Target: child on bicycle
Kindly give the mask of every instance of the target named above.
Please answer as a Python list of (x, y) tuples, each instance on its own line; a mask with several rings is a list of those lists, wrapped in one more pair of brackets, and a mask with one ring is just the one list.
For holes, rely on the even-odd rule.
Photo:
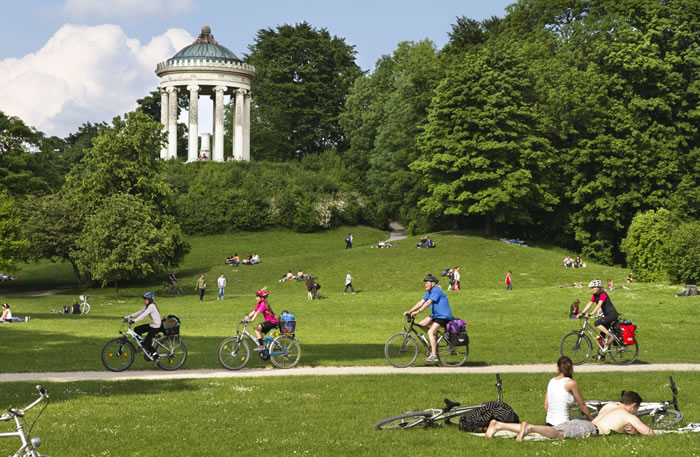
[(150, 323), (138, 326), (134, 328), (134, 332), (142, 336), (145, 332), (146, 336), (143, 342), (143, 346), (147, 353), (146, 355), (156, 363), (159, 357), (152, 346), (152, 340), (161, 330), (161, 316), (158, 307), (154, 302), (155, 292), (145, 292), (142, 297), (144, 301), (144, 308), (123, 318), (124, 322), (137, 322), (143, 319), (147, 316), (150, 317)]
[(272, 309), (265, 299), (270, 295), (265, 289), (256, 291), (256, 305), (253, 311), (243, 319), (247, 322), (252, 322), (257, 318), (258, 314), (262, 314), (264, 319), (262, 323), (257, 325), (254, 329), (258, 342), (258, 346), (254, 350), (259, 352), (265, 350), (263, 338), (269, 331), (278, 325), (278, 321)]
[[(583, 309), (580, 314), (589, 317), (596, 314), (600, 309), (604, 315), (599, 319), (595, 321), (594, 325), (600, 330), (601, 334), (605, 336), (605, 349), (612, 339), (608, 336), (609, 329), (617, 319), (619, 315), (605, 290), (601, 280), (595, 279), (588, 284), (593, 294), (591, 300)], [(595, 304), (593, 311), (589, 314), (585, 314), (591, 304)], [(601, 360), (605, 357), (604, 353), (599, 353), (595, 358)]]
[(431, 315), (423, 319), (418, 325), (422, 330), (428, 334), (431, 350), (431, 354), (424, 360), (428, 362), (434, 362), (439, 360), (437, 353), (437, 345), (436, 334), (440, 327), (446, 327), (447, 323), (453, 318), (447, 296), (437, 284), (440, 281), (429, 273), (424, 279), (424, 285), (426, 292), (423, 298), (409, 310), (403, 313), (404, 316), (415, 316), (429, 306), (431, 307)]

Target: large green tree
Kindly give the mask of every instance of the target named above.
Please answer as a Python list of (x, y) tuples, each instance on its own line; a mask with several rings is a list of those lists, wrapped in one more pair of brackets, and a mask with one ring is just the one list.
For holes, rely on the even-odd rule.
[(276, 27), (259, 30), (246, 58), (247, 62), (255, 66), (257, 75), (252, 84), (251, 133), (251, 155), (255, 158), (265, 158), (279, 160), (295, 158), (333, 148), (344, 149), (346, 141), (338, 120), (351, 84), (362, 72), (355, 62), (355, 49), (341, 38), (332, 35), (325, 29), (317, 29), (304, 22), (293, 26), (287, 24)]
[(29, 242), (23, 238), (21, 231), (22, 222), (19, 213), (17, 204), (7, 191), (0, 190), (0, 272), (9, 273), (16, 273), (18, 263), (25, 260), (29, 246)]

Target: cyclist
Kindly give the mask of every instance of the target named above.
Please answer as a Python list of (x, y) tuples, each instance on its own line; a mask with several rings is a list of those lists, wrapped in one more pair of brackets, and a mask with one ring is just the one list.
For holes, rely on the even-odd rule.
[[(602, 281), (598, 279), (594, 279), (588, 284), (593, 294), (591, 300), (583, 309), (580, 314), (589, 317), (596, 314), (600, 309), (604, 315), (599, 319), (595, 321), (594, 325), (600, 330), (601, 334), (605, 336), (604, 351), (612, 339), (608, 337), (609, 329), (617, 319), (619, 315), (611, 301), (609, 296), (604, 289)], [(604, 352), (598, 354), (595, 358), (601, 361), (605, 356)], [(586, 312), (592, 304), (595, 304), (593, 311), (587, 315)]]
[(123, 318), (125, 322), (137, 322), (143, 319), (147, 316), (150, 317), (150, 323), (138, 326), (134, 328), (134, 332), (143, 337), (143, 334), (146, 334), (143, 344), (147, 357), (155, 362), (158, 362), (158, 356), (151, 344), (153, 339), (161, 330), (161, 316), (158, 308), (154, 301), (155, 296), (155, 292), (145, 292), (142, 297), (144, 301), (144, 308)]
[(252, 322), (257, 318), (258, 314), (262, 313), (264, 320), (262, 323), (257, 325), (254, 329), (257, 339), (258, 346), (253, 350), (261, 352), (265, 349), (263, 338), (269, 331), (278, 325), (278, 321), (272, 309), (265, 299), (270, 295), (266, 290), (258, 290), (256, 293), (256, 305), (253, 311), (243, 319), (247, 322)]
[(425, 358), (425, 361), (432, 362), (438, 361), (436, 334), (440, 327), (446, 327), (447, 323), (453, 318), (447, 296), (438, 285), (439, 280), (429, 273), (424, 279), (424, 285), (426, 292), (423, 298), (409, 310), (403, 313), (404, 316), (415, 316), (430, 306), (431, 310), (430, 316), (423, 319), (418, 325), (422, 330), (428, 334), (431, 350), (431, 354)]
[(173, 290), (177, 288), (178, 282), (178, 278), (176, 277), (176, 273), (177, 272), (173, 271), (168, 275), (168, 280), (169, 288)]

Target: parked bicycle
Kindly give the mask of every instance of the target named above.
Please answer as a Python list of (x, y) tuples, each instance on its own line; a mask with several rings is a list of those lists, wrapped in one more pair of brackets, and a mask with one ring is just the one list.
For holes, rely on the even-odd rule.
[[(243, 368), (249, 360), (251, 352), (249, 343), (245, 340), (246, 336), (256, 348), (257, 344), (257, 338), (247, 330), (248, 321), (244, 319), (239, 323), (234, 336), (225, 339), (220, 345), (218, 351), (218, 359), (223, 367), (230, 370), (237, 370)], [(276, 368), (293, 368), (298, 364), (301, 354), (300, 344), (293, 333), (281, 334), (275, 332), (272, 337), (263, 338), (265, 349), (259, 352), (260, 358), (265, 361), (270, 360)]]
[[(12, 457), (48, 457), (35, 451), (41, 446), (41, 439), (37, 436), (32, 437), (31, 433), (34, 426), (48, 404), (49, 397), (43, 386), (37, 385), (36, 388), (39, 393), (39, 398), (27, 406), (21, 409), (11, 408), (0, 416), (0, 422), (14, 420), (16, 425), (16, 432), (0, 432), (0, 438), (19, 437), (21, 441), (21, 446)], [(25, 420), (25, 413), (44, 400), (47, 402), (34, 420), (28, 431), (25, 432), (26, 421)]]
[(610, 343), (605, 344), (606, 336), (600, 335), (593, 325), (589, 323), (589, 317), (581, 317), (583, 323), (580, 330), (572, 331), (564, 335), (560, 342), (559, 347), (561, 356), (568, 356), (572, 361), (574, 365), (581, 365), (588, 361), (592, 353), (594, 348), (598, 348), (598, 353), (602, 355), (608, 354), (615, 364), (631, 364), (638, 358), (639, 348), (636, 338), (634, 343), (630, 345), (625, 344), (618, 329), (618, 323), (616, 322), (611, 326), (608, 339), (612, 338)]
[(79, 297), (81, 301), (80, 305), (81, 315), (84, 315), (89, 313), (91, 309), (91, 305), (88, 302), (88, 296), (86, 295), (80, 295)]
[(172, 283), (168, 282), (162, 282), (162, 289), (161, 294), (164, 295), (168, 294), (169, 295), (173, 295), (182, 296), (184, 293), (183, 289), (180, 284), (178, 280)]
[[(463, 406), (458, 402), (454, 402), (446, 398), (444, 399), (445, 407), (440, 409), (430, 409), (407, 412), (380, 420), (375, 424), (375, 428), (379, 430), (386, 429), (406, 429), (421, 426), (425, 427), (442, 426), (442, 422), (448, 425), (457, 425), (449, 420), (450, 419), (463, 416), (472, 411), (481, 408), (483, 404)], [(502, 383), (500, 374), (496, 374), (496, 386), (498, 390), (498, 401), (501, 402), (502, 390)]]
[[(669, 376), (669, 386), (673, 395), (673, 400), (658, 402), (642, 402), (636, 414), (639, 417), (649, 426), (653, 428), (670, 428), (680, 423), (683, 419), (683, 415), (679, 410), (677, 398), (678, 390), (672, 376)], [(596, 416), (600, 410), (604, 405), (613, 401), (587, 400), (585, 402), (593, 416)], [(578, 408), (574, 406), (572, 413), (581, 412)]]
[[(154, 338), (152, 344), (158, 356), (153, 358), (143, 346), (143, 338), (131, 329), (133, 321), (129, 319), (119, 332), (121, 336), (110, 340), (104, 345), (101, 358), (104, 365), (110, 371), (120, 372), (130, 368), (137, 352), (142, 352), (146, 361), (150, 361), (157, 365), (164, 370), (177, 370), (187, 361), (187, 349), (179, 334), (169, 335), (164, 335)], [(134, 343), (128, 340), (133, 339)]]
[[(419, 346), (417, 341), (420, 341), (426, 349), (426, 356), (431, 353), (430, 343), (425, 334), (417, 332), (415, 328), (415, 318), (411, 316), (407, 316), (407, 320), (408, 326), (404, 325), (404, 331), (391, 336), (386, 342), (384, 351), (387, 361), (392, 365), (398, 368), (403, 368), (411, 366), (417, 359), (419, 351)], [(443, 366), (456, 367), (463, 365), (467, 360), (469, 353), (468, 337), (464, 342), (457, 342), (453, 340), (452, 334), (448, 333), (444, 329), (440, 329), (436, 335), (437, 343), (437, 354), (440, 361)]]

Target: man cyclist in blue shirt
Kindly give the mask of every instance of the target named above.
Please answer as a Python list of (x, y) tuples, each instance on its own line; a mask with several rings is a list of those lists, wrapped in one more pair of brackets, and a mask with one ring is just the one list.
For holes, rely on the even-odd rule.
[(413, 317), (424, 310), (429, 306), (431, 307), (431, 312), (430, 316), (425, 318), (417, 324), (422, 330), (428, 334), (431, 349), (431, 353), (424, 361), (433, 362), (438, 361), (436, 334), (440, 327), (446, 327), (447, 323), (453, 318), (447, 296), (437, 284), (439, 280), (429, 273), (424, 279), (424, 284), (426, 293), (422, 299), (409, 310), (403, 313), (404, 317), (409, 315)]

